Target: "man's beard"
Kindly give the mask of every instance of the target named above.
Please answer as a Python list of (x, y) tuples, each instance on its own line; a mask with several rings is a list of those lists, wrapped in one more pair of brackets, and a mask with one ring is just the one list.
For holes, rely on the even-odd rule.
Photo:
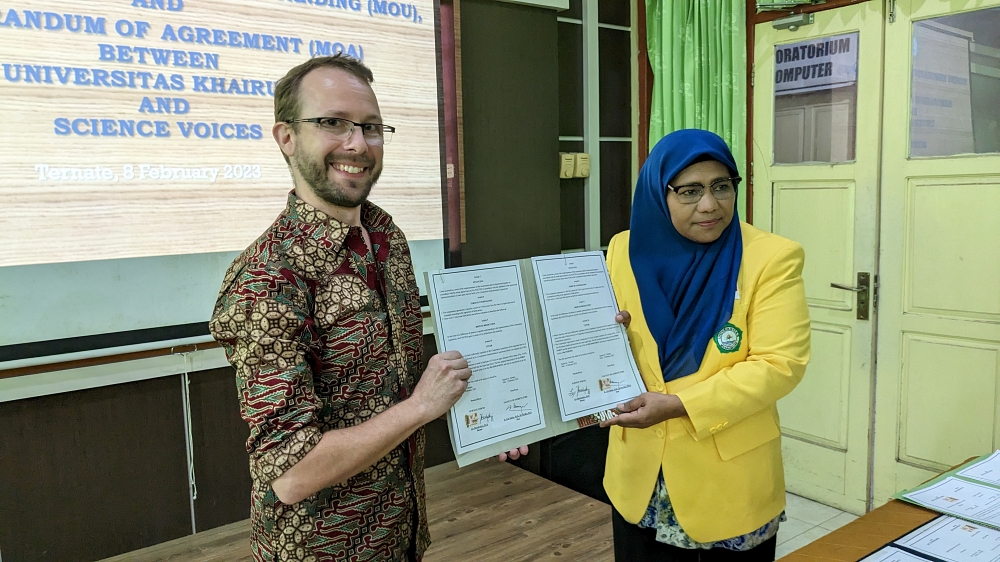
[[(375, 167), (374, 160), (370, 158), (336, 159), (328, 155), (321, 166), (316, 160), (303, 158), (293, 157), (293, 163), (305, 181), (316, 195), (328, 203), (337, 206), (347, 208), (354, 208), (366, 201), (374, 183), (379, 179), (381, 167)], [(329, 179), (328, 166), (334, 162), (353, 166), (369, 168), (371, 175), (369, 180), (348, 181), (351, 185), (344, 185)], [(356, 196), (351, 194), (359, 184), (363, 184)]]

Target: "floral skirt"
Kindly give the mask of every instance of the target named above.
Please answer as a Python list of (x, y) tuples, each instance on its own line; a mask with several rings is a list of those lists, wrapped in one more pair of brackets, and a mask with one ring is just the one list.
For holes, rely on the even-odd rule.
[(780, 523), (786, 520), (786, 516), (783, 512), (760, 528), (748, 534), (709, 543), (700, 543), (688, 536), (679, 523), (671, 503), (663, 477), (661, 472), (645, 514), (637, 526), (644, 528), (655, 529), (657, 542), (688, 549), (705, 549), (720, 548), (735, 551), (745, 551), (750, 550), (769, 540), (776, 535)]

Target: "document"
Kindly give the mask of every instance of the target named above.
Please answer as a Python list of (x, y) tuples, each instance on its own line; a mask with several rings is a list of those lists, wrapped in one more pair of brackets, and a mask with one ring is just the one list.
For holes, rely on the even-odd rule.
[(945, 562), (1000, 562), (1000, 531), (952, 517), (942, 516), (928, 523), (900, 539), (894, 541), (894, 545), (934, 557)]
[(428, 290), (437, 323), (439, 352), (457, 350), (468, 360), (472, 373), (467, 390), (450, 411), (450, 423), (455, 451), (460, 454), (543, 428), (545, 424), (519, 262), (505, 262), (488, 265), (457, 268), (433, 272), (428, 275)]
[(1000, 485), (1000, 451), (996, 451), (992, 455), (985, 459), (959, 471), (957, 475), (971, 479), (995, 485)]
[(901, 495), (904, 499), (942, 513), (994, 527), (1000, 526), (1000, 489), (994, 488), (949, 476), (935, 483)]
[(887, 546), (862, 559), (861, 562), (927, 562), (927, 559), (920, 557), (899, 549), (892, 546)]
[(429, 304), (435, 323), (435, 336), (439, 351), (458, 350), (468, 359), (472, 372), (468, 389), (448, 414), (449, 429), (458, 465), (464, 466), (518, 446), (532, 443), (607, 420), (615, 414), (609, 410), (645, 391), (623, 327), (614, 321), (618, 309), (602, 253), (588, 252), (425, 272)]
[(624, 326), (615, 322), (618, 308), (602, 252), (583, 252), (578, 253), (531, 258), (543, 318), (544, 328), (557, 394), (561, 419), (567, 421), (614, 408), (644, 392), (645, 388), (633, 357)]

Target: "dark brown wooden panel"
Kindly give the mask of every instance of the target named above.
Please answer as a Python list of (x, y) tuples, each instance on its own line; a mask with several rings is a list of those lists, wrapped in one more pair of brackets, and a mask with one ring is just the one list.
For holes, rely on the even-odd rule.
[(539, 447), (539, 474), (552, 481), (605, 503), (611, 503), (603, 487), (607, 449), (610, 430), (596, 425), (568, 433), (546, 440), (545, 447)]
[(613, 141), (600, 142), (601, 150), (600, 170), (601, 180), (601, 245), (606, 246), (614, 235), (629, 228), (632, 197), (632, 182), (631, 169), (632, 165), (631, 142)]
[(598, 19), (599, 23), (630, 27), (631, 23), (631, 19), (630, 0), (600, 0), (598, 3)]
[(582, 0), (570, 0), (569, 5), (569, 9), (564, 11), (558, 12), (558, 16), (560, 17), (576, 19), (582, 19)]
[(191, 532), (183, 417), (181, 377), (169, 377), (10, 402), (0, 404), (0, 519), (0, 544), (5, 562), (96, 560), (180, 537)]
[(248, 459), (245, 444), (249, 436), (249, 427), (240, 416), (234, 369), (226, 367), (190, 374), (190, 388), (192, 431), (195, 472), (198, 496), (195, 502), (196, 524), (198, 532), (249, 518), (251, 482)]
[(600, 118), (600, 135), (604, 137), (632, 137), (631, 86), (631, 44), (630, 33), (622, 30), (601, 28), (599, 32)]
[(583, 136), (584, 127), (583, 84), (583, 26), (580, 24), (562, 22), (558, 24), (558, 42), (559, 58), (558, 62), (559, 80), (559, 136)]
[(462, 79), (466, 216), (466, 241), (462, 249), (463, 265), (473, 265), (560, 252), (560, 193), (558, 173), (559, 99), (558, 62), (558, 27), (554, 10), (490, 0), (463, 0), (461, 4)]

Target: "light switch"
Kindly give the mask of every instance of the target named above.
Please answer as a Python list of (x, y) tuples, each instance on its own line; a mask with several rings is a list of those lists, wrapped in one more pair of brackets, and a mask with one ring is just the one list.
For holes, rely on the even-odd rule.
[(560, 171), (559, 175), (560, 179), (565, 179), (574, 177), (575, 165), (575, 160), (574, 153), (560, 153)]
[(580, 178), (585, 178), (590, 176), (590, 165), (589, 154), (585, 153), (575, 153), (573, 177)]

